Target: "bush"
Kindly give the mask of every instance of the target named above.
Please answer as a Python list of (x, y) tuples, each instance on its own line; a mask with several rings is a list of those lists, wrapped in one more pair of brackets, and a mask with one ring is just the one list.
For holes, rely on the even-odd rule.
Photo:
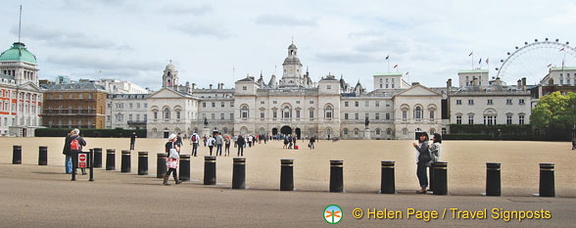
[[(142, 138), (146, 138), (146, 129), (140, 129), (136, 130), (116, 128), (117, 129), (80, 129), (80, 135), (84, 137), (116, 137), (120, 138), (125, 137), (130, 137), (132, 132), (136, 132), (137, 137)], [(35, 130), (35, 137), (62, 137), (69, 133), (72, 129), (64, 128), (39, 128)]]

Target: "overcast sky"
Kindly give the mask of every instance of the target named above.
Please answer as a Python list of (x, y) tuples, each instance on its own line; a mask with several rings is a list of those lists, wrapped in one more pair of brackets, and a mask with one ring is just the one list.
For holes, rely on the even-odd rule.
[[(0, 8), (0, 48), (6, 51), (18, 38), (19, 4), (23, 7), (21, 40), (38, 59), (40, 78), (53, 80), (58, 75), (67, 75), (73, 79), (88, 78), (92, 79), (111, 78), (126, 80), (157, 91), (161, 86), (161, 74), (171, 59), (179, 71), (180, 84), (190, 81), (202, 87), (223, 82), (227, 88), (248, 74), (258, 77), (262, 73), (267, 82), (272, 74), (282, 77), (282, 62), (287, 55), (287, 48), (293, 40), (298, 49), (298, 56), (315, 81), (328, 74), (341, 76), (352, 85), (359, 81), (369, 90), (373, 89), (372, 77), (375, 73), (392, 72), (410, 73), (404, 79), (431, 87), (444, 86), (448, 77), (456, 81), (458, 71), (475, 67), (490, 68), (491, 77), (496, 75), (495, 68), (500, 66), (500, 59), (507, 59), (507, 52), (513, 52), (515, 46), (523, 46), (525, 41), (532, 42), (546, 38), (576, 42), (576, 15), (576, 2), (570, 1), (494, 0), (386, 1), (381, 0), (331, 1), (290, 0), (286, 1), (251, 0), (242, 1), (222, 0), (204, 1), (70, 0), (22, 0), (4, 2)], [(530, 64), (545, 68), (547, 64), (537, 59)], [(502, 78), (511, 85), (519, 78)]]

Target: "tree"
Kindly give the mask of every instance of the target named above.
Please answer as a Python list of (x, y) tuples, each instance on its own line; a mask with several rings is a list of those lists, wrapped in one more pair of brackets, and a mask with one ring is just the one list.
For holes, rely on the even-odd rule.
[(557, 91), (541, 98), (532, 112), (530, 119), (531, 124), (537, 128), (546, 129), (549, 134), (559, 136), (567, 133), (573, 131), (576, 126), (576, 93), (570, 92), (564, 95)]

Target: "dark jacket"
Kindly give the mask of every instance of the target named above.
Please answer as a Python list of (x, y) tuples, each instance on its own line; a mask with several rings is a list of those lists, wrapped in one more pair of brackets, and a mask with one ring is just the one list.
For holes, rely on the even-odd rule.
[(238, 146), (242, 146), (246, 143), (245, 139), (241, 136), (239, 136), (236, 141), (236, 142)]
[(65, 145), (65, 150), (67, 147), (70, 152), (71, 148), (70, 146), (71, 142), (75, 139), (79, 141), (78, 142), (80, 145), (81, 146), (79, 151), (82, 151), (82, 149), (85, 145), (86, 147), (86, 142), (81, 136), (77, 135), (72, 135), (68, 137), (69, 142), (68, 140)]

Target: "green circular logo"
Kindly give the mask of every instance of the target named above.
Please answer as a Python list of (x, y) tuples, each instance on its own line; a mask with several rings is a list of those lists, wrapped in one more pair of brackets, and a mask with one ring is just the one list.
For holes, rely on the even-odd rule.
[(323, 215), (324, 220), (329, 224), (336, 224), (340, 222), (342, 218), (343, 214), (343, 211), (341, 207), (337, 205), (334, 204), (330, 204), (332, 205), (328, 205), (324, 210)]

